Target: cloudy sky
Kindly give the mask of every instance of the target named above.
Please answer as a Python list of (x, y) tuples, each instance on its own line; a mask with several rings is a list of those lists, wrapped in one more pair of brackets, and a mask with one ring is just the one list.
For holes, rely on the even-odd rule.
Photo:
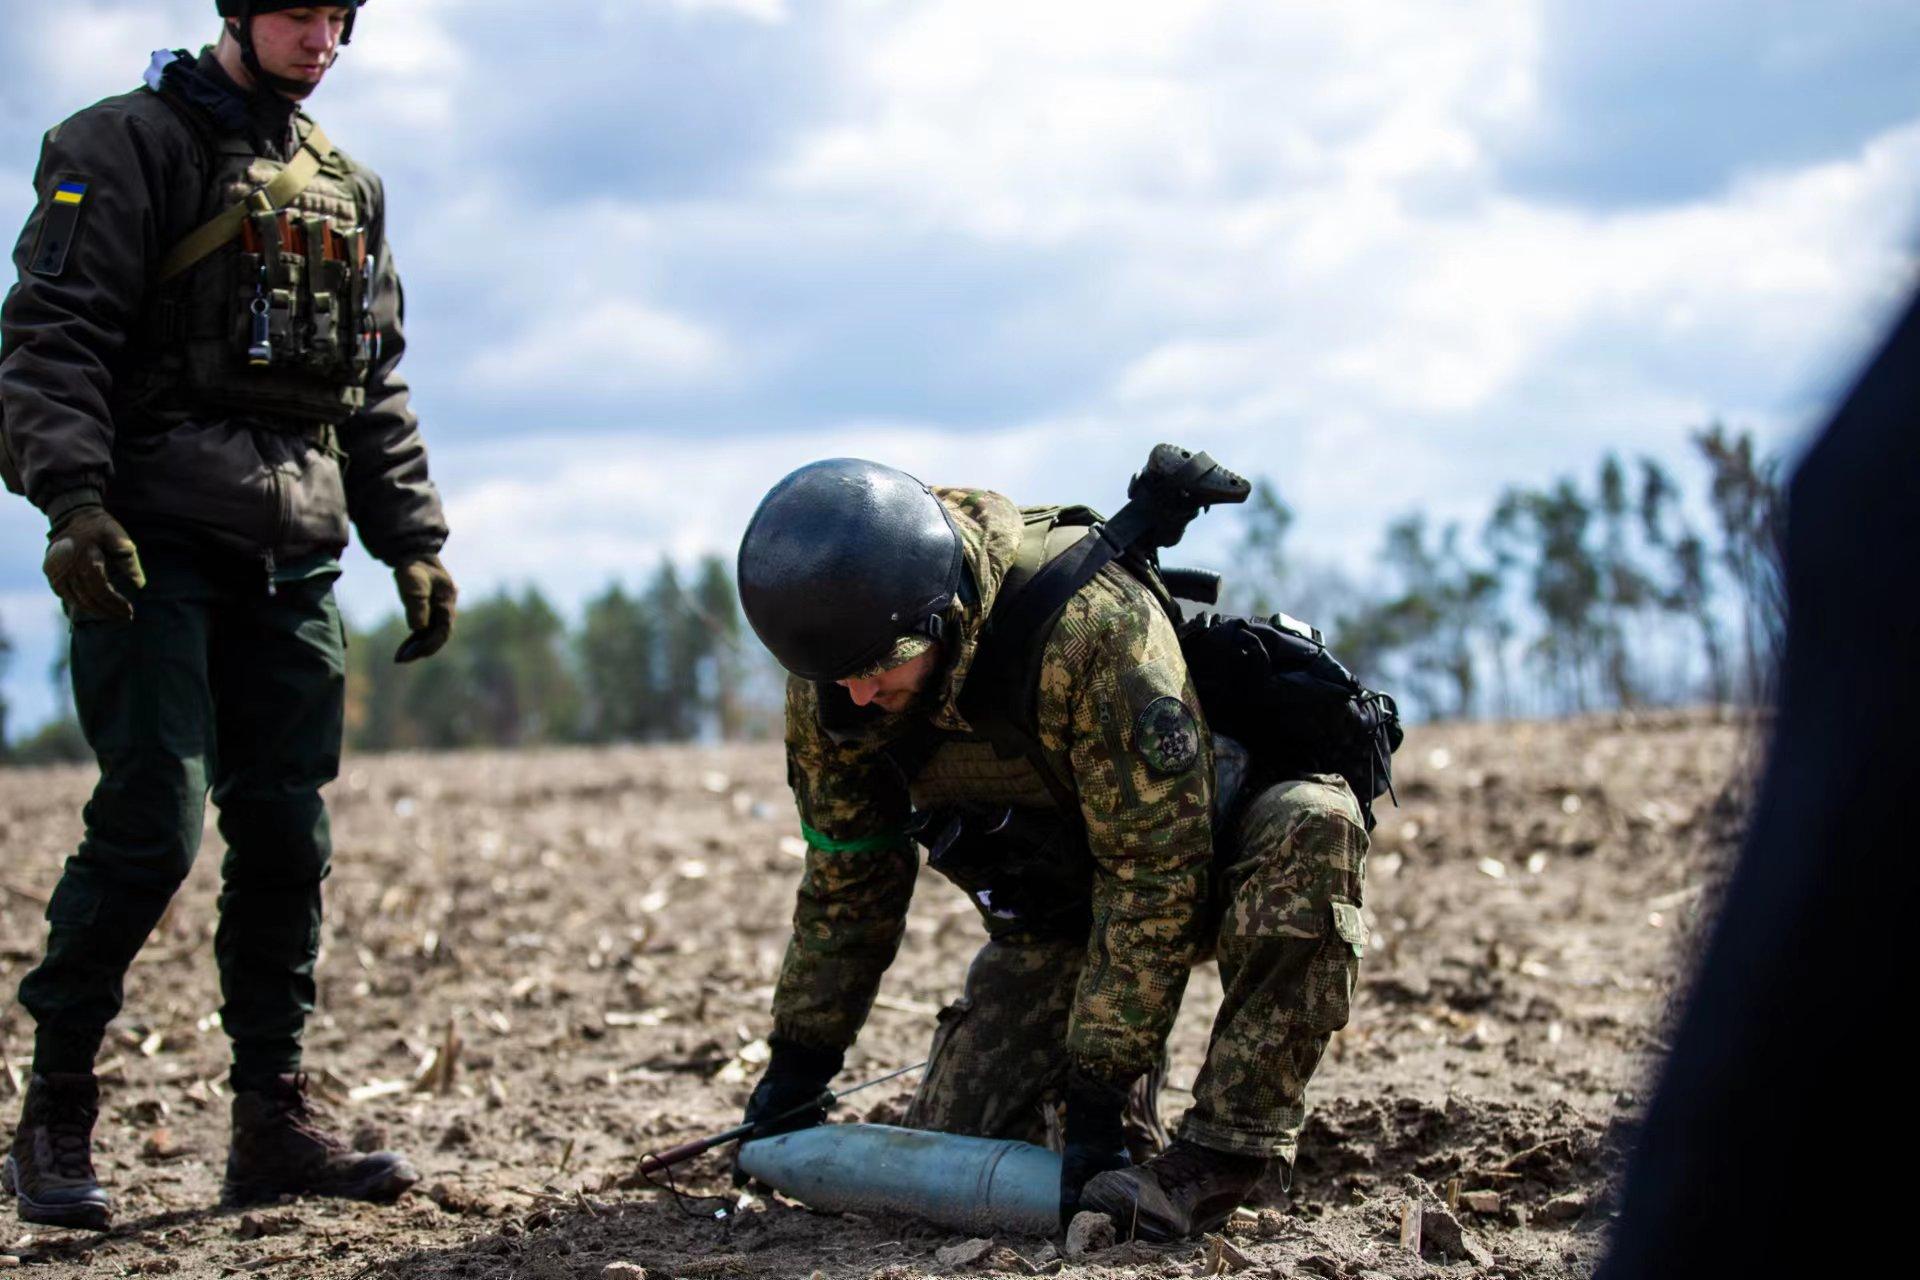
[[(1685, 462), (1687, 431), (1717, 417), (1790, 449), (1913, 279), (1920, 212), (1920, 7), (1907, 0), (1341, 0), (372, 0), (355, 42), (310, 105), (334, 138), (385, 175), (409, 305), (409, 371), (455, 531), (446, 557), (469, 594), (534, 580), (565, 604), (671, 556), (731, 548), (754, 501), (785, 470), (830, 453), (881, 457), (934, 480), (992, 485), (1027, 501), (1112, 500), (1155, 440), (1187, 442), (1280, 484), (1307, 549), (1354, 564), (1402, 510), (1477, 519), (1501, 485), (1590, 468), (1608, 448)], [(9, 33), (0, 46), (0, 225), (25, 220), (40, 132), (55, 119), (135, 82), (153, 47), (201, 44), (217, 30), (209, 0), (3, 0)], [(57, 614), (39, 574), (43, 521), (11, 497), (0, 509), (0, 616), (18, 651), (6, 688), (19, 725), (47, 714)], [(386, 574), (355, 550), (342, 591), (351, 615), (369, 620), (388, 607)]]

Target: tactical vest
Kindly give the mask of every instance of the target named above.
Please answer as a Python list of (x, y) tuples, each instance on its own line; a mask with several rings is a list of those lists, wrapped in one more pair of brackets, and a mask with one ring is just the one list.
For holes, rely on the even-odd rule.
[[(977, 797), (1001, 803), (1055, 805), (1067, 813), (1078, 813), (1075, 792), (1045, 764), (1030, 731), (1037, 722), (1036, 695), (1040, 658), (1052, 625), (1035, 628), (1015, 645), (1003, 644), (990, 615), (977, 659), (959, 698), (961, 714), (975, 730), (971, 738), (945, 732), (924, 721), (914, 725), (882, 748), (908, 787), (917, 810)], [(1089, 534), (1099, 514), (1083, 506), (1021, 509), (1025, 524), (1019, 549), (1001, 582), (999, 600), (1011, 599), (1047, 561), (1063, 553)], [(818, 685), (821, 723), (831, 737), (854, 737), (881, 718), (879, 707), (856, 708), (836, 686), (824, 682)], [(1136, 570), (1165, 608), (1176, 609), (1150, 567), (1143, 564)]]
[[(160, 285), (143, 329), (140, 357), (129, 379), (131, 398), (151, 409), (221, 410), (297, 427), (338, 426), (365, 403), (367, 373), (378, 356), (378, 336), (371, 318), (373, 271), (366, 231), (368, 215), (351, 163), (337, 150), (328, 155), (306, 187), (281, 210), (259, 209), (249, 215), (239, 234), (175, 279)], [(161, 93), (199, 133), (210, 164), (204, 219), (253, 196), (286, 165), (259, 155), (245, 136), (216, 132), (203, 115)], [(295, 127), (303, 140), (313, 128), (312, 121), (296, 115)]]
[[(914, 813), (911, 835), (927, 849), (929, 866), (969, 893), (992, 935), (1084, 936), (1091, 923), (1092, 859), (1075, 791), (1046, 763), (1035, 738), (1011, 735), (1007, 717), (990, 712), (1007, 704), (1009, 663), (992, 659), (1000, 650), (983, 638), (987, 670), (976, 664), (961, 695), (961, 711), (976, 731), (970, 736), (944, 732), (922, 721), (882, 748), (907, 784)], [(1020, 548), (1001, 585), (1001, 599), (1010, 599), (1046, 563), (1086, 537), (1099, 516), (1085, 506), (1023, 509), (1025, 523)], [(821, 689), (823, 723), (829, 732), (856, 724), (850, 701), (835, 687)], [(1021, 645), (1010, 662), (1027, 666), (1012, 677), (1016, 684), (1031, 673), (1034, 686), (1049, 624)], [(1147, 566), (1147, 580), (1165, 606), (1172, 606)], [(1031, 731), (1033, 715), (1021, 721)]]
[[(1044, 650), (1065, 599), (1038, 618), (1019, 620), (1003, 605), (1016, 600), (1044, 566), (1074, 550), (1101, 520), (1099, 513), (1083, 505), (1021, 509), (1025, 524), (1018, 553), (1002, 581), (994, 611), (988, 620), (973, 666), (957, 702), (961, 714), (980, 736), (991, 742), (1002, 756), (1027, 759), (1052, 793), (1058, 806), (1069, 813), (1078, 813), (1078, 797), (1068, 780), (1059, 777), (1041, 750), (1037, 737), (1039, 680)], [(1179, 609), (1161, 581), (1155, 566), (1144, 556), (1128, 553), (1117, 557), (1115, 562), (1143, 585), (1177, 628), (1181, 619)]]
[(1004, 757), (986, 740), (953, 737), (938, 742), (907, 782), (912, 808), (920, 813), (949, 808), (1053, 808), (1057, 800), (1040, 773), (1025, 756)]

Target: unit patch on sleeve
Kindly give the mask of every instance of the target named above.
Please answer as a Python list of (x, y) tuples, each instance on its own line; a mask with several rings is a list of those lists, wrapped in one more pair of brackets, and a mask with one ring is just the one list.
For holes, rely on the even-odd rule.
[(1199, 754), (1198, 726), (1194, 714), (1180, 698), (1168, 695), (1154, 699), (1139, 713), (1134, 726), (1135, 747), (1152, 770), (1163, 775), (1178, 775), (1186, 772), (1194, 766)]
[(64, 179), (57, 182), (47, 200), (33, 251), (27, 267), (32, 273), (47, 277), (57, 277), (63, 272), (70, 250), (79, 230), (81, 213), (87, 196), (88, 184), (80, 179)]

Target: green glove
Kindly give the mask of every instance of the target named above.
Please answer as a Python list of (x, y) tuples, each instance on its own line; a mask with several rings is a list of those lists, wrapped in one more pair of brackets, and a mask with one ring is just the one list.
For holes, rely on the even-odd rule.
[(122, 526), (100, 505), (81, 505), (62, 515), (50, 533), (43, 569), (52, 588), (74, 617), (129, 622), (135, 614), (131, 603), (114, 584), (116, 579), (134, 589), (144, 588), (146, 581), (135, 545)]
[(451, 576), (437, 556), (424, 556), (405, 562), (393, 571), (410, 634), (397, 650), (394, 661), (405, 663), (434, 655), (445, 645), (452, 632), (456, 615), (457, 589)]

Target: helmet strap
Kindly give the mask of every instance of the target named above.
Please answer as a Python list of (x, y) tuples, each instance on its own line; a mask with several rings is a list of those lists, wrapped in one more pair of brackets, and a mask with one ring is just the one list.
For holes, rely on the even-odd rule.
[[(240, 15), (226, 19), (227, 27), (241, 50), (242, 63), (259, 86), (268, 87), (296, 100), (304, 99), (314, 87), (303, 82), (268, 72), (259, 60), (252, 36), (252, 25), (255, 17), (250, 4), (243, 6)], [(350, 42), (358, 4), (349, 8), (342, 32), (339, 49)], [(336, 62), (339, 54), (338, 47), (332, 57)]]

